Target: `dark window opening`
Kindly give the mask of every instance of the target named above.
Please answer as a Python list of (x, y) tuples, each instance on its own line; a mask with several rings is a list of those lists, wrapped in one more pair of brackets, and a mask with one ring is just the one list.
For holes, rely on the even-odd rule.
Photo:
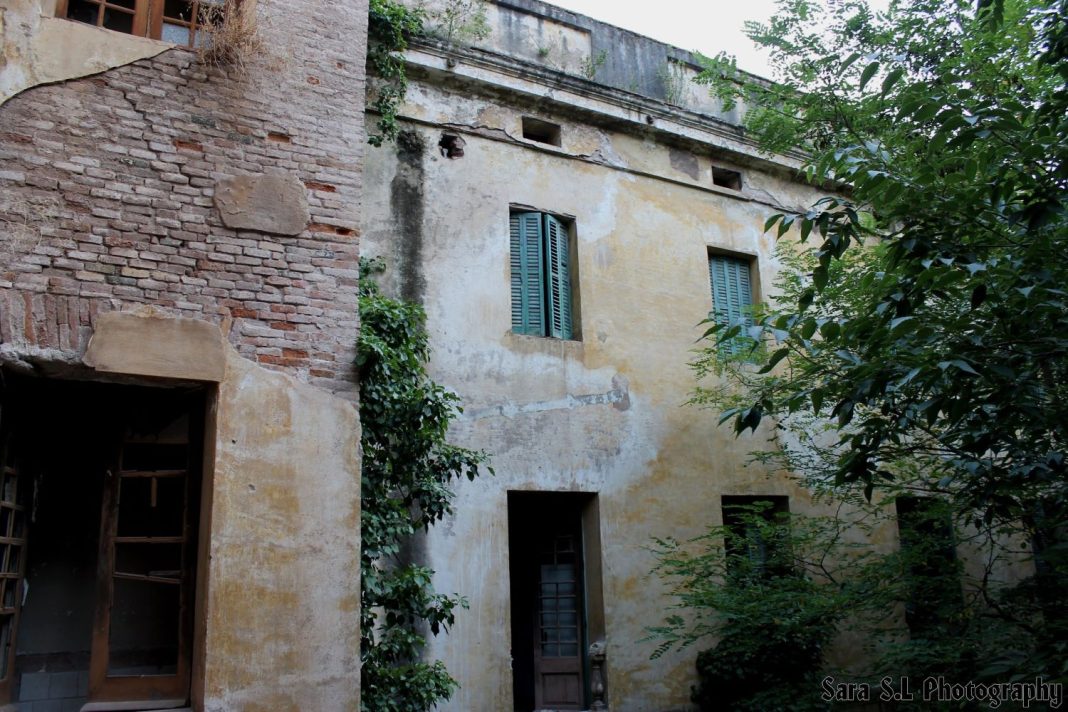
[(951, 515), (946, 504), (937, 498), (902, 496), (897, 498), (896, 505), (901, 552), (908, 588), (908, 598), (905, 603), (906, 622), (913, 635), (937, 634), (955, 621), (963, 611), (963, 596), (960, 584), (960, 567), (956, 552), (956, 543)]
[(721, 168), (713, 167), (712, 172), (713, 183), (717, 186), (737, 191), (742, 189), (742, 177), (740, 172)]
[(725, 542), (729, 570), (734, 574), (767, 578), (787, 575), (793, 572), (791, 553), (785, 539), (785, 529), (788, 525), (789, 509), (788, 498), (783, 496), (723, 496), (721, 500), (723, 521), (728, 533)]
[(464, 156), (464, 151), (465, 141), (459, 136), (455, 134), (443, 133), (438, 145), (442, 155), (450, 159), (461, 158)]
[(41, 703), (41, 708), (74, 709), (87, 702), (109, 701), (185, 703), (189, 694), (200, 481), (206, 390), (200, 387), (160, 388), (17, 377), (5, 372), (0, 397), (0, 451), (6, 495), (0, 503), (0, 527), (22, 539), (0, 539), (8, 569), (0, 577), (0, 702)]
[(216, 24), (226, 7), (224, 0), (57, 0), (56, 16), (124, 33), (161, 40), (189, 47), (205, 45), (210, 25)]
[(531, 117), (522, 117), (522, 134), (525, 139), (560, 147), (561, 145), (561, 129), (560, 125), (538, 119)]
[(508, 497), (509, 554), (514, 710), (518, 712), (546, 709), (561, 710), (583, 710), (591, 707), (589, 644), (604, 638), (604, 619), (601, 592), (599, 525), (595, 495), (574, 493), (509, 492)]

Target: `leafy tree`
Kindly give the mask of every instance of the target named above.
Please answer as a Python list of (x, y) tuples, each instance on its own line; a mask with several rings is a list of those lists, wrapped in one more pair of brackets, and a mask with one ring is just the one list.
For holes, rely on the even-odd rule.
[(431, 568), (404, 561), (404, 549), (414, 536), (452, 512), (450, 482), (459, 477), (475, 478), (486, 454), (450, 445), (445, 441), (449, 423), (460, 410), (457, 396), (431, 381), (424, 368), (430, 352), (422, 307), (383, 296), (371, 276), (385, 268), (379, 260), (361, 260), (359, 309), (361, 321), (357, 361), (361, 392), (360, 413), (362, 426), (361, 613), (361, 707), (373, 712), (413, 712), (432, 709), (437, 702), (449, 698), (457, 685), (440, 661), (429, 663), (420, 659), (427, 629), (435, 635), (454, 623), (456, 606), (467, 607), (464, 598), (434, 592)]
[[(872, 14), (862, 2), (838, 0), (828, 8), (807, 0), (785, 0), (771, 25), (750, 27), (754, 40), (770, 48), (788, 83), (762, 83), (724, 71), (722, 60), (703, 75), (724, 96), (753, 105), (748, 129), (767, 151), (806, 146), (805, 173), (814, 182), (834, 181), (839, 190), (802, 214), (774, 215), (766, 224), (781, 236), (796, 227), (801, 241), (818, 240), (810, 281), (791, 303), (762, 319), (765, 329), (780, 345), (766, 356), (766, 367), (792, 356), (787, 376), (766, 379), (750, 391), (751, 406), (727, 413), (739, 432), (756, 427), (764, 417), (809, 411), (836, 419), (843, 445), (834, 472), (839, 482), (861, 482), (870, 488), (895, 474), (887, 466), (902, 452), (929, 456), (934, 488), (947, 491), (987, 521), (1030, 519), (1037, 501), (1064, 500), (1068, 412), (1068, 259), (1068, 218), (1065, 211), (1068, 141), (1068, 28), (1062, 0), (993, 1), (977, 14), (965, 0), (894, 2), (887, 13)], [(864, 240), (879, 242), (878, 255), (831, 268)], [(843, 282), (857, 283), (848, 310), (834, 303)]]
[[(872, 529), (886, 525), (893, 509), (852, 500), (828, 515), (780, 514), (772, 518), (760, 505), (747, 506), (728, 525), (714, 526), (692, 541), (657, 540), (653, 550), (659, 562), (653, 572), (667, 584), (674, 600), (662, 625), (649, 628), (649, 640), (659, 641), (652, 658), (671, 650), (715, 641), (696, 656), (697, 681), (690, 698), (703, 710), (822, 710), (830, 708), (822, 682), (827, 675), (839, 682), (864, 683), (877, 694), (884, 679), (944, 677), (953, 681), (1003, 682), (1041, 668), (1031, 663), (1044, 658), (1046, 641), (1031, 628), (1036, 615), (1026, 587), (985, 583), (990, 567), (970, 575), (946, 548), (951, 534), (931, 535), (950, 521), (948, 502), (932, 498), (908, 515), (914, 530), (897, 552), (881, 553), (870, 541)], [(823, 654), (841, 633), (847, 632), (856, 647), (845, 668), (833, 668)], [(975, 534), (968, 543), (993, 558), (1007, 553), (997, 539)], [(918, 697), (913, 703), (894, 703), (903, 710), (960, 709), (960, 704), (939, 705)], [(908, 611), (908, 630), (901, 625), (900, 609)]]
[[(749, 337), (768, 346), (739, 359), (716, 359), (713, 345), (697, 366), (729, 375), (727, 386), (699, 392), (695, 400), (717, 406), (739, 434), (772, 418), (791, 462), (817, 484), (844, 492), (856, 486), (868, 497), (918, 491), (946, 499), (959, 522), (994, 542), (1013, 532), (1023, 543), (1036, 542), (1038, 575), (1009, 592), (982, 591), (989, 614), (1026, 633), (1027, 642), (1001, 660), (1000, 669), (1068, 676), (1066, 529), (1068, 525), (1068, 214), (1064, 203), (1068, 187), (1068, 3), (1064, 0), (893, 0), (886, 12), (874, 13), (860, 0), (780, 0), (779, 13), (766, 25), (750, 25), (750, 37), (771, 51), (779, 81), (762, 81), (738, 72), (729, 58), (712, 59), (702, 77), (722, 99), (748, 106), (747, 130), (769, 154), (803, 147), (803, 175), (830, 193), (807, 210), (773, 215), (764, 227), (797, 238), (808, 253), (797, 257), (780, 297), (759, 318)], [(707, 333), (715, 342), (735, 343), (743, 327), (712, 325)]]

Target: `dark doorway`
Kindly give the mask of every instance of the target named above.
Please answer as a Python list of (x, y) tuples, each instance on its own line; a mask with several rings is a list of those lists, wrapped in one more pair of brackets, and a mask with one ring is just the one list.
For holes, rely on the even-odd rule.
[(21, 377), (4, 372), (0, 394), (0, 445), (5, 477), (0, 506), (0, 539), (8, 549), (0, 579), (0, 692), (5, 699), (52, 709), (77, 709), (81, 703), (97, 701), (146, 701), (150, 707), (182, 704), (188, 698), (198, 511), (206, 390), (196, 386), (162, 388)]
[(517, 712), (546, 709), (559, 710), (580, 710), (588, 708), (590, 698), (587, 650), (591, 640), (591, 617), (595, 619), (594, 630), (604, 625), (600, 597), (600, 560), (597, 528), (596, 495), (580, 493), (509, 492), (508, 503), (514, 705)]

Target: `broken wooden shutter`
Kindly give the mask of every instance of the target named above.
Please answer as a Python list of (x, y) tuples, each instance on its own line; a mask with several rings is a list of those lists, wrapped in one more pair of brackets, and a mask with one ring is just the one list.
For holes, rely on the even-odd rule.
[(569, 259), (569, 241), (568, 230), (562, 222), (550, 215), (545, 215), (545, 239), (547, 256), (548, 290), (549, 336), (564, 339), (572, 339), (571, 285)]
[(534, 212), (522, 213), (512, 213), (510, 221), (511, 291), (512, 327), (515, 333), (544, 336), (545, 330), (543, 287), (544, 283), (541, 214)]
[[(709, 255), (709, 269), (715, 321), (720, 324), (730, 325), (741, 324), (745, 327), (751, 325), (751, 315), (752, 297), (749, 262), (745, 259), (723, 255)], [(721, 349), (721, 353), (733, 353), (735, 348)]]

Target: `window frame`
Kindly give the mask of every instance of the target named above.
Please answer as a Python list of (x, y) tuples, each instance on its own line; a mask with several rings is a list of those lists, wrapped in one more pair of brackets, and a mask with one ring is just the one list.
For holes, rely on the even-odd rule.
[[(56, 0), (55, 17), (125, 34), (157, 40), (192, 49), (198, 45), (197, 39), (201, 32), (210, 34), (210, 30), (203, 30), (210, 24), (203, 21), (202, 6), (226, 7), (223, 0), (189, 0), (190, 20), (165, 16), (165, 0), (134, 0), (133, 11), (109, 0), (83, 0), (99, 6), (97, 23), (88, 23), (68, 16), (71, 0)], [(104, 12), (109, 9), (133, 16), (131, 32), (105, 26), (104, 21)], [(188, 39), (184, 44), (162, 39), (164, 24), (187, 28)]]
[(573, 218), (541, 210), (514, 205), (509, 208), (509, 247), (511, 317), (512, 333), (568, 341), (580, 341), (578, 312), (577, 265)]
[[(743, 332), (729, 342), (717, 342), (717, 354), (722, 359), (743, 353), (749, 340), (747, 330), (753, 323), (751, 311), (759, 302), (759, 272), (757, 268), (757, 256), (749, 254), (734, 252), (708, 247), (707, 252), (708, 277), (712, 307), (709, 313), (709, 320), (727, 328), (739, 323), (743, 326)], [(734, 269), (744, 265), (746, 286), (748, 290), (748, 302), (733, 308), (728, 302), (724, 309), (720, 307), (716, 292), (723, 292), (722, 298), (730, 302), (731, 285), (725, 284), (721, 290), (717, 284), (717, 273), (713, 263), (718, 260), (723, 262), (723, 278), (729, 280), (728, 270), (732, 264)]]
[[(789, 551), (782, 548), (788, 546), (788, 542), (764, 539), (762, 530), (754, 528), (750, 519), (760, 519), (770, 527), (782, 524), (788, 525), (790, 516), (789, 497), (782, 495), (721, 495), (721, 514), (724, 528), (731, 534), (725, 542), (725, 551), (728, 557), (728, 570), (734, 561), (748, 560), (752, 575), (761, 580), (792, 574), (791, 566), (782, 563), (784, 558), (789, 559)], [(740, 571), (733, 571), (732, 575), (740, 575)]]
[(957, 549), (958, 537), (948, 505), (944, 500), (931, 496), (901, 494), (894, 501), (899, 546), (906, 568), (907, 598), (904, 602), (906, 624), (914, 635), (938, 634), (952, 624), (964, 609), (965, 602), (961, 582), (961, 562)]

